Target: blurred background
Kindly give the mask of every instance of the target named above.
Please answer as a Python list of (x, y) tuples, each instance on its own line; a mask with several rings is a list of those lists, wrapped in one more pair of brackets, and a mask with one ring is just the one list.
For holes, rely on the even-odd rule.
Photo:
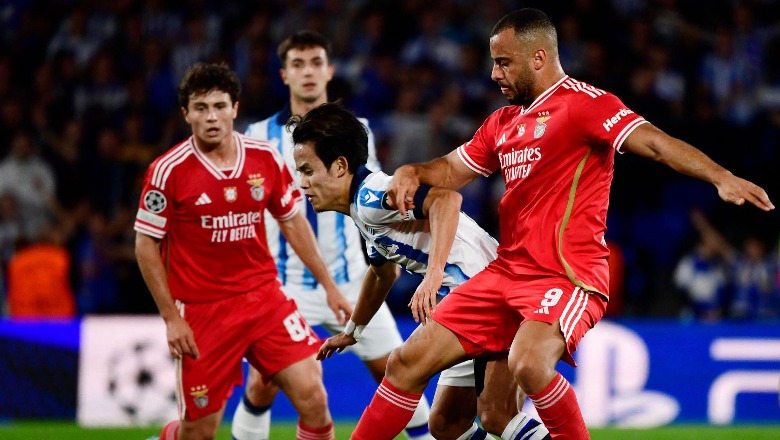
[[(175, 89), (185, 69), (196, 61), (226, 61), (239, 75), (243, 88), (236, 130), (271, 115), (288, 101), (288, 91), (278, 76), (277, 44), (291, 32), (306, 28), (321, 32), (333, 42), (336, 73), (328, 94), (371, 122), (384, 170), (390, 173), (400, 164), (427, 160), (447, 153), (469, 139), (485, 118), (507, 102), (490, 78), (489, 33), (497, 20), (516, 7), (531, 6), (546, 10), (558, 28), (561, 61), (568, 75), (617, 94), (627, 106), (669, 133), (693, 144), (731, 171), (764, 187), (777, 205), (780, 198), (780, 2), (772, 0), (691, 0), (576, 0), (552, 1), (454, 0), (274, 0), (252, 1), (224, 0), (3, 0), (0, 4), (0, 301), (6, 322), (45, 316), (62, 318), (157, 314), (134, 260), (133, 225), (143, 173), (151, 160), (191, 133), (177, 106)], [(607, 236), (612, 255), (609, 319), (652, 319), (685, 323), (757, 323), (775, 334), (780, 320), (779, 236), (780, 214), (721, 202), (713, 185), (680, 175), (664, 166), (626, 154), (616, 158)], [(465, 211), (497, 238), (496, 206), (504, 189), (500, 174), (474, 182), (463, 190)], [(387, 301), (398, 316), (408, 316), (406, 304), (416, 284), (402, 276)], [(13, 302), (34, 292), (44, 299), (37, 303)]]
[[(500, 17), (517, 6), (541, 6), (558, 25), (562, 65), (569, 75), (617, 94), (629, 107), (671, 134), (688, 141), (734, 172), (764, 187), (777, 203), (780, 195), (780, 2), (765, 0), (700, 2), (689, 0), (581, 0), (550, 2), (470, 1), (347, 1), (208, 1), (124, 0), (118, 1), (6, 0), (0, 8), (0, 253), (3, 272), (2, 292), (29, 289), (30, 276), (13, 277), (22, 264), (27, 272), (41, 266), (34, 279), (46, 279), (52, 295), (73, 297), (72, 315), (156, 312), (134, 261), (132, 228), (143, 171), (152, 159), (189, 134), (176, 102), (175, 88), (185, 69), (197, 60), (226, 61), (237, 71), (243, 86), (237, 129), (271, 115), (288, 101), (288, 91), (279, 78), (276, 46), (286, 35), (303, 28), (315, 29), (333, 40), (336, 77), (330, 84), (329, 98), (343, 100), (348, 107), (371, 122), (384, 170), (391, 172), (401, 163), (423, 161), (446, 153), (468, 140), (488, 114), (507, 103), (490, 77), (489, 32)], [(721, 203), (713, 186), (631, 155), (620, 155), (616, 160), (607, 236), (614, 254), (611, 315), (725, 318), (776, 318), (780, 309), (777, 272), (778, 214)], [(499, 175), (479, 180), (464, 190), (464, 210), (497, 237), (496, 206), (504, 187)], [(401, 281), (389, 299), (395, 311), (403, 314), (410, 285)], [(25, 258), (31, 246), (43, 243), (50, 247)]]

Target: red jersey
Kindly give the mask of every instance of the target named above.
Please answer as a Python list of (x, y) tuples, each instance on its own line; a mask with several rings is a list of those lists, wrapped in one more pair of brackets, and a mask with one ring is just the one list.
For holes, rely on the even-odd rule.
[(497, 262), (506, 265), (514, 274), (563, 275), (585, 290), (608, 295), (608, 249), (605, 242), (606, 221), (610, 187), (613, 175), (614, 154), (633, 130), (646, 121), (625, 106), (616, 96), (566, 76), (541, 95), (527, 108), (512, 106), (503, 107), (492, 114), (477, 131), (472, 140), (457, 149), (459, 157), (471, 170), (486, 176), (500, 168), (506, 184), (506, 190), (499, 205), (500, 237)]
[(207, 302), (249, 292), (269, 283), (277, 283), (277, 269), (266, 242), (263, 210), (267, 209), (279, 221), (287, 220), (297, 213), (297, 203), (301, 195), (279, 153), (268, 142), (256, 140), (234, 132), (233, 136), (238, 148), (236, 166), (229, 170), (219, 170), (195, 145), (192, 137), (177, 145), (151, 163), (146, 174), (134, 230), (163, 240), (163, 259), (167, 267), (169, 285), (173, 297), (184, 302)]

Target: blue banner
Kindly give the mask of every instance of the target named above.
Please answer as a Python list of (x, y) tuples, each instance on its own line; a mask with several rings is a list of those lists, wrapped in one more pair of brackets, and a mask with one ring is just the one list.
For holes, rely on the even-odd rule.
[[(559, 370), (574, 386), (587, 423), (593, 427), (605, 426), (646, 427), (685, 423), (734, 424), (760, 423), (777, 424), (780, 420), (780, 323), (732, 323), (710, 324), (652, 320), (601, 321), (586, 335), (574, 357), (578, 364), (577, 369), (559, 362)], [(166, 356), (164, 329), (157, 320), (146, 317), (100, 317), (107, 323), (137, 319), (133, 332), (123, 335), (111, 331), (112, 345), (91, 343), (84, 339), (84, 322), (41, 323), (18, 323), (0, 320), (0, 383), (17, 392), (0, 394), (0, 419), (47, 418), (73, 419), (78, 410), (90, 408), (77, 398), (77, 382), (85, 382), (81, 371), (103, 369), (106, 373), (88, 374), (93, 392), (85, 395), (99, 395), (102, 408), (108, 408), (117, 394), (109, 392), (121, 381), (124, 388), (135, 386), (131, 368), (143, 368), (150, 378), (170, 382), (172, 362), (146, 362)], [(323, 362), (325, 380), (332, 414), (336, 420), (356, 420), (373, 396), (376, 384), (360, 361), (351, 353), (343, 353)], [(137, 355), (139, 345), (160, 351), (160, 356), (123, 356), (107, 353), (104, 361), (100, 356), (84, 357), (80, 352), (110, 349), (124, 354), (126, 345)], [(286, 398), (280, 394), (273, 408), (274, 420), (295, 420), (297, 416)], [(225, 416), (229, 420), (244, 389), (238, 387), (229, 401)], [(408, 336), (416, 326), (411, 319), (399, 318), (398, 323), (402, 335)], [(140, 329), (148, 328), (147, 336), (160, 338), (160, 344), (139, 344)], [(425, 392), (432, 401), (437, 376)], [(134, 398), (141, 407), (155, 399)], [(165, 388), (162, 383), (146, 392), (153, 393)], [(524, 410), (533, 414), (533, 406), (527, 403)], [(116, 401), (117, 408), (128, 406), (126, 402)], [(132, 391), (125, 391), (122, 396), (137, 396)], [(129, 418), (121, 423), (132, 423), (136, 419)], [(128, 375), (126, 381), (117, 375)]]

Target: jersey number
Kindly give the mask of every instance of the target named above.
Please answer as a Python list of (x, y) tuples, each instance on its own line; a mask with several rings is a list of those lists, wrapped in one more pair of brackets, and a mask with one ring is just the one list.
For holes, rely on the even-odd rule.
[(303, 319), (298, 311), (296, 311), (285, 318), (283, 322), (293, 341), (298, 342), (302, 341), (308, 337), (310, 332), (310, 329), (307, 323)]
[(554, 288), (547, 291), (544, 296), (545, 298), (541, 301), (541, 305), (547, 307), (551, 307), (556, 305), (559, 301), (563, 293), (562, 289)]

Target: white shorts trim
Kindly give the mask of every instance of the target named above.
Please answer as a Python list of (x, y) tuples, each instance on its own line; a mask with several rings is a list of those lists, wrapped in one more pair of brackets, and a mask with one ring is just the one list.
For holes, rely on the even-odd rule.
[(441, 372), (437, 385), (441, 385), (457, 387), (475, 387), (474, 360), (467, 360), (451, 367)]

